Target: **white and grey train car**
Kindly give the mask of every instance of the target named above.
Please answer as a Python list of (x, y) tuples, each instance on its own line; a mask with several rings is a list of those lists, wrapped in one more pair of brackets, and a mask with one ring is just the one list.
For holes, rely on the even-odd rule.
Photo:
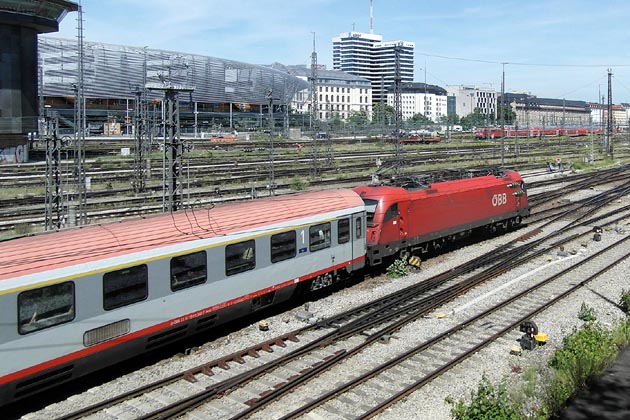
[(366, 253), (364, 205), (359, 196), (351, 190), (332, 190), (274, 197), (204, 209), (196, 209), (103, 225), (88, 226), (0, 242), (0, 405), (4, 405), (112, 364), (291, 298), (297, 287), (316, 289), (330, 284), (343, 275), (363, 267)]

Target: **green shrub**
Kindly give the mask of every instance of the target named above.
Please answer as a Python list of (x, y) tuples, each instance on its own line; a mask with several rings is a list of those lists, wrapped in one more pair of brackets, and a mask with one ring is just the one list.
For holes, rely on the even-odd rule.
[(396, 260), (387, 268), (386, 272), (389, 278), (394, 278), (405, 277), (408, 273), (407, 257), (403, 257)]
[(600, 376), (611, 362), (615, 360), (618, 348), (613, 339), (613, 332), (596, 325), (587, 324), (582, 328), (574, 331), (563, 339), (563, 348), (556, 351), (549, 360), (549, 365), (555, 370), (555, 374), (548, 388), (547, 403), (550, 412), (555, 412), (563, 406), (566, 400), (572, 397), (577, 391), (585, 386), (588, 380)]
[(291, 185), (291, 189), (295, 191), (301, 191), (308, 187), (308, 182), (303, 181), (300, 177), (296, 176), (292, 179)]
[(630, 315), (630, 291), (626, 291), (624, 288), (621, 293), (619, 304), (622, 310), (628, 315)]
[(588, 322), (592, 322), (596, 320), (596, 317), (595, 310), (587, 305), (586, 303), (582, 302), (578, 315), (578, 318), (583, 321)]
[(446, 402), (452, 405), (451, 412), (452, 417), (456, 420), (516, 420), (522, 418), (509, 400), (504, 382), (495, 388), (484, 375), (476, 391), (471, 391), (471, 401), (468, 405), (463, 401), (456, 402), (450, 397), (446, 397)]

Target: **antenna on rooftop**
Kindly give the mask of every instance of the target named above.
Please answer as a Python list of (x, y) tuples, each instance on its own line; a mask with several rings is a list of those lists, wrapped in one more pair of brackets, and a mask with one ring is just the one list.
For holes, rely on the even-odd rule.
[(373, 34), (373, 0), (370, 0), (370, 33)]

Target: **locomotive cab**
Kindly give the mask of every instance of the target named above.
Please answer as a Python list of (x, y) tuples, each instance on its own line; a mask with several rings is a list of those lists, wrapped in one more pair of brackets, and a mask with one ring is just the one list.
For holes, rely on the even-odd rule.
[(367, 219), (367, 245), (369, 249), (367, 257), (371, 266), (380, 264), (382, 259), (395, 254), (401, 249), (405, 247), (407, 235), (407, 214), (408, 201), (394, 199), (393, 197), (389, 199), (387, 194), (383, 194), (382, 188), (388, 189), (392, 187), (366, 187), (368, 188), (360, 187), (355, 189), (360, 195), (364, 202)]

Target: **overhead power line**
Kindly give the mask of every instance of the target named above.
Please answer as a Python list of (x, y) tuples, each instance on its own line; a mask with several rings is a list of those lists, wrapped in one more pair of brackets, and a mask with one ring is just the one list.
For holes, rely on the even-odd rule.
[(523, 66), (546, 67), (585, 67), (583, 68), (603, 67), (607, 68), (612, 67), (630, 67), (630, 64), (612, 64), (608, 63), (604, 64), (571, 64), (549, 63), (531, 63), (507, 61), (498, 61), (466, 58), (460, 57), (456, 57), (425, 53), (420, 52), (416, 52), (416, 54), (429, 57), (440, 58), (449, 60), (453, 60), (491, 64), (495, 64), (499, 65), (504, 64), (508, 64), (511, 66)]

